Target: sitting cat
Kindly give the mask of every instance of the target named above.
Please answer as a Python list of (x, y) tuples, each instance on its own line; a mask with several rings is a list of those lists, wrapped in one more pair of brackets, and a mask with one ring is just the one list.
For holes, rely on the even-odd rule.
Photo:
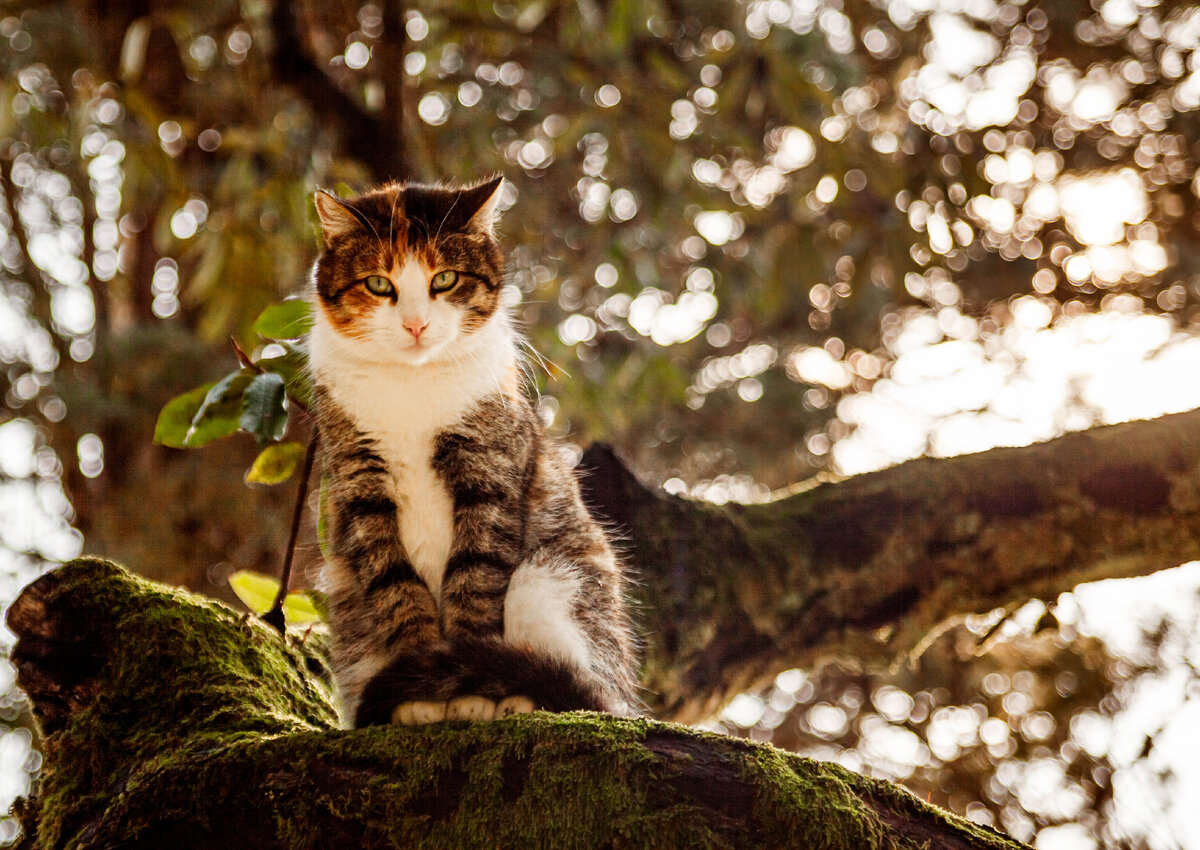
[(633, 638), (623, 599), (624, 575), (604, 533), (582, 505), (576, 481), (524, 393), (517, 334), (501, 301), (504, 261), (493, 230), (502, 177), (464, 188), (391, 183), (346, 201), (318, 191), (315, 200), (325, 244), (314, 270), (314, 323), (308, 342), (327, 491), (326, 507), (331, 555), (324, 567), (333, 644), (333, 667), (345, 719), (355, 727), (384, 723), (418, 724), (458, 718), (486, 719), (515, 711), (591, 709), (631, 715), (637, 705)]

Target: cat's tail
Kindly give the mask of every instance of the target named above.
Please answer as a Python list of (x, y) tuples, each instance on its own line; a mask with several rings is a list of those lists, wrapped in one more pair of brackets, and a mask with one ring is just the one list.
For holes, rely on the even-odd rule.
[(596, 684), (588, 681), (570, 664), (499, 640), (468, 638), (426, 646), (395, 658), (368, 683), (362, 694), (354, 723), (355, 728), (390, 723), (394, 709), (400, 704), (415, 701), (446, 701), (460, 696), (473, 695), (498, 701), (511, 696), (527, 697), (536, 708), (552, 711), (588, 710), (630, 714), (630, 705)]

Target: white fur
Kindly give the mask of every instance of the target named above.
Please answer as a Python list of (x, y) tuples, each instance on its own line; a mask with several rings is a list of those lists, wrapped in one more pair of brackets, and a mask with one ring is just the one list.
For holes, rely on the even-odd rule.
[[(374, 439), (393, 476), (402, 542), (413, 565), (437, 600), (453, 542), (453, 502), (431, 465), (434, 436), (454, 424), (482, 398), (499, 390), (516, 362), (515, 335), (506, 313), (500, 309), (480, 328), (468, 335), (461, 334), (462, 309), (427, 294), (431, 272), (413, 260), (390, 275), (397, 289), (397, 302), (384, 301), (374, 312), (369, 326), (360, 339), (341, 334), (329, 321), (319, 303), (314, 308), (314, 325), (309, 338), (309, 362), (317, 379), (366, 435)], [(403, 324), (428, 320), (418, 342)]]
[(572, 613), (573, 602), (580, 589), (580, 583), (574, 569), (561, 559), (540, 559), (536, 555), (517, 568), (512, 575), (505, 601), (504, 622), (504, 638), (508, 643), (528, 647), (572, 664), (582, 671), (589, 671), (591, 663), (589, 644)]

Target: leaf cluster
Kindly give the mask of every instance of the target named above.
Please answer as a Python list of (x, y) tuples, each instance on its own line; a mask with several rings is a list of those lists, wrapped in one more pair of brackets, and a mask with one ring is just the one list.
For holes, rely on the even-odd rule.
[(237, 348), (242, 367), (217, 381), (199, 386), (172, 399), (160, 411), (154, 434), (155, 443), (175, 448), (200, 448), (240, 430), (254, 436), (261, 451), (246, 474), (246, 483), (271, 485), (281, 483), (291, 477), (304, 455), (304, 446), (296, 442), (284, 442), (291, 407), (307, 408), (312, 392), (306, 370), (305, 350), (301, 339), (311, 325), (310, 305), (302, 299), (291, 299), (267, 308), (255, 319), (254, 330), (271, 344), (263, 349), (265, 355), (256, 360)]
[[(287, 481), (302, 465), (307, 451), (304, 443), (286, 440), (291, 408), (305, 410), (313, 397), (302, 339), (311, 326), (310, 304), (302, 299), (292, 299), (267, 307), (254, 322), (254, 331), (269, 343), (255, 360), (234, 343), (242, 367), (215, 382), (203, 384), (172, 399), (160, 410), (153, 437), (161, 445), (182, 449), (200, 448), (240, 431), (253, 435), (260, 450), (245, 475), (246, 484), (275, 485)], [(271, 611), (280, 593), (280, 580), (242, 569), (230, 575), (229, 584), (239, 599), (259, 615)], [(322, 618), (313, 600), (315, 594), (289, 593), (282, 600), (282, 614), (288, 623), (312, 623)], [(289, 547), (287, 572), (293, 554)]]

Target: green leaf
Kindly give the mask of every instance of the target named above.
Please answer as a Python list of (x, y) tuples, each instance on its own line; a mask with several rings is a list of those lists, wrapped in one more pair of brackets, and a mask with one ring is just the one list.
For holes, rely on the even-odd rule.
[(242, 410), (242, 396), (252, 381), (251, 376), (242, 372), (235, 372), (228, 375), (209, 389), (201, 405), (194, 415), (182, 442), (184, 447), (197, 448), (237, 431)]
[(246, 483), (254, 483), (272, 485), (280, 483), (290, 478), (299, 463), (305, 456), (305, 446), (296, 442), (271, 444), (260, 452), (245, 476)]
[[(253, 612), (260, 615), (271, 609), (279, 589), (279, 581), (272, 577), (248, 570), (234, 572), (229, 578), (230, 586), (239, 599)], [(298, 592), (291, 592), (285, 598), (283, 607), (286, 623), (293, 625), (302, 625), (321, 621), (323, 617), (316, 602), (306, 594)]]
[(260, 447), (282, 438), (286, 430), (288, 418), (284, 377), (274, 372), (267, 372), (255, 376), (246, 389), (239, 427), (255, 436)]
[(302, 404), (308, 406), (312, 403), (312, 385), (307, 366), (307, 352), (301, 343), (281, 343), (285, 349), (285, 354), (258, 360), (256, 365), (265, 371), (279, 373), (284, 379), (287, 393)]
[(230, 587), (242, 602), (255, 613), (260, 614), (264, 613), (270, 609), (278, 592), (279, 586), (278, 580), (260, 573), (246, 570), (241, 570), (232, 574), (229, 578)]
[(324, 619), (313, 599), (306, 594), (295, 592), (291, 592), (285, 598), (283, 607), (286, 621), (290, 624), (297, 625), (319, 622)]
[(258, 316), (253, 325), (254, 331), (264, 338), (276, 340), (298, 339), (304, 336), (312, 326), (311, 308), (308, 302), (302, 299), (290, 299), (268, 307)]
[(193, 419), (203, 403), (214, 383), (208, 383), (175, 397), (165, 404), (159, 414), (154, 433), (154, 442), (174, 448), (187, 448), (185, 441)]

